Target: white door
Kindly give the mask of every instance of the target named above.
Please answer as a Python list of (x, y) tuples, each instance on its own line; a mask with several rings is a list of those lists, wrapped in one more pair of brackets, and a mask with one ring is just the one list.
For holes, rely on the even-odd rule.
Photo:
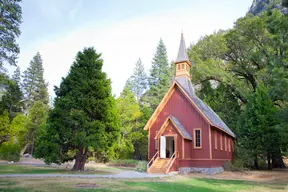
[(165, 136), (161, 136), (160, 139), (160, 158), (166, 158), (166, 140)]

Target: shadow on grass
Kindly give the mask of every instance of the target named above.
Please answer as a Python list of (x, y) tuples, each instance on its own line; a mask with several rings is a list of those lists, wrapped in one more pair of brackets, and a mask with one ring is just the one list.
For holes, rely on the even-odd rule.
[[(209, 188), (204, 186), (200, 186), (188, 184), (181, 182), (126, 182), (124, 183), (131, 187), (132, 187), (137, 189), (133, 191), (154, 191), (176, 192), (196, 191), (199, 192), (222, 192), (222, 191), (218, 189), (216, 190), (212, 188)], [(141, 186), (144, 189), (142, 190), (141, 190)]]
[(28, 190), (26, 189), (22, 189), (17, 187), (13, 187), (16, 185), (16, 182), (1, 180), (0, 181), (0, 192), (2, 191), (5, 192), (3, 191), (8, 192), (28, 192)]
[(224, 185), (231, 188), (236, 190), (237, 186), (242, 186), (242, 188), (252, 188), (263, 187), (269, 189), (274, 189), (272, 190), (279, 189), (286, 189), (287, 185), (286, 183), (282, 182), (261, 182), (253, 181), (235, 180), (223, 180), (215, 179), (199, 178), (195, 178), (193, 179), (211, 185), (219, 186)]
[(23, 165), (0, 165), (0, 174), (103, 174), (117, 174), (117, 172), (108, 171), (102, 170), (93, 170), (80, 172), (78, 171), (71, 171), (70, 169), (60, 168), (48, 167), (50, 166), (43, 167), (39, 167)]

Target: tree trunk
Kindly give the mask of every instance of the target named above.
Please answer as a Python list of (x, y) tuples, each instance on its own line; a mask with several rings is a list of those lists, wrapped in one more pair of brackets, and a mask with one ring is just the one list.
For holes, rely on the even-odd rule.
[(271, 153), (268, 153), (267, 156), (268, 166), (268, 170), (272, 170), (271, 157)]
[(35, 135), (33, 134), (32, 142), (31, 147), (31, 153), (30, 151), (31, 156), (33, 156), (34, 146), (34, 141)]
[[(80, 146), (78, 154), (76, 156), (75, 162), (73, 167), (72, 170), (73, 171), (84, 171), (87, 155), (88, 150), (86, 147), (85, 151), (82, 146), (81, 148)], [(84, 153), (82, 152), (84, 151)]]
[(258, 171), (259, 168), (258, 163), (258, 159), (256, 155), (254, 158), (254, 166)]
[(21, 149), (20, 156), (24, 156), (23, 155), (25, 152), (27, 148), (30, 144), (29, 142), (28, 144), (26, 144), (22, 150)]
[(280, 152), (280, 149), (278, 153), (273, 153), (272, 156), (272, 167), (275, 168), (286, 168), (286, 167), (283, 161), (282, 156)]

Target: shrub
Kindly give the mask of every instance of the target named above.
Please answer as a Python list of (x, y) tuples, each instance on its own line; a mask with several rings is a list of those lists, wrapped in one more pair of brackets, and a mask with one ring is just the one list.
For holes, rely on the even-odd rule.
[(234, 159), (232, 162), (231, 166), (235, 169), (244, 169), (244, 163), (242, 159)]
[(92, 161), (96, 162), (96, 158), (94, 157), (88, 157), (86, 161), (87, 162)]
[(265, 160), (263, 159), (259, 159), (258, 162), (259, 169), (267, 169), (268, 166)]
[(241, 146), (237, 144), (235, 146), (234, 158), (232, 162), (233, 166), (240, 169), (247, 168), (249, 169), (253, 167), (254, 165), (253, 155), (251, 151), (251, 150), (246, 149)]
[(116, 166), (131, 167), (136, 167), (138, 163), (138, 160), (129, 159), (125, 159), (123, 160), (113, 160), (109, 162), (109, 165), (112, 166)]
[(135, 170), (139, 172), (147, 172), (147, 163), (149, 162), (145, 161), (138, 161), (138, 163)]
[(2, 144), (0, 148), (0, 158), (4, 160), (12, 161), (16, 162), (20, 160), (20, 153), (21, 149), (19, 145), (18, 144), (14, 144), (9, 142), (6, 142), (2, 143)]

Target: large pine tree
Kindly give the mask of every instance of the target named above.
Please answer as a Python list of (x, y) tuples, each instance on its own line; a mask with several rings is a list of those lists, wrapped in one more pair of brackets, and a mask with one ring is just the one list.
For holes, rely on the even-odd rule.
[(24, 94), (26, 102), (26, 108), (29, 109), (32, 107), (35, 102), (40, 101), (47, 105), (48, 105), (49, 101), (49, 97), (47, 89), (48, 83), (45, 82), (44, 77), (44, 73), (43, 62), (41, 56), (39, 52), (37, 52), (37, 53), (30, 62), (30, 64), (28, 68), (24, 71), (23, 80), (23, 84)]
[(139, 101), (142, 95), (146, 89), (147, 87), (147, 75), (145, 72), (144, 66), (141, 59), (139, 58), (140, 59), (136, 62), (133, 74), (130, 78), (130, 82), (132, 91), (133, 92), (135, 96), (136, 94), (137, 101)]
[(9, 115), (11, 121), (17, 114), (18, 113), (22, 111), (23, 107), (22, 98), (23, 100), (23, 95), (20, 88), (20, 71), (18, 67), (13, 74), (12, 79), (9, 77), (3, 74), (2, 78), (0, 78), (0, 83), (3, 88), (3, 92), (1, 96), (0, 103), (0, 112), (1, 114), (4, 110), (8, 110)]
[(248, 103), (246, 104), (244, 112), (241, 117), (239, 123), (241, 127), (239, 136), (241, 145), (249, 152), (253, 153), (254, 161), (254, 165), (258, 170), (258, 158), (262, 155), (267, 157), (268, 169), (272, 169), (271, 159), (273, 154), (278, 154), (278, 147), (281, 145), (280, 134), (276, 127), (279, 122), (276, 115), (277, 109), (274, 104), (272, 100), (269, 98), (267, 89), (262, 86), (258, 86), (255, 93), (251, 94), (248, 99)]
[(150, 106), (153, 110), (157, 107), (163, 97), (167, 91), (171, 82), (171, 77), (169, 64), (168, 60), (166, 47), (161, 38), (160, 40), (157, 47), (156, 52), (152, 61), (152, 67), (150, 71), (150, 74), (148, 82), (149, 82), (149, 88), (150, 88), (145, 96), (147, 97), (146, 101), (148, 101)]
[(71, 159), (75, 159), (73, 170), (84, 170), (85, 163), (88, 156), (88, 150), (92, 148), (98, 157), (102, 154), (102, 160), (106, 160), (114, 155), (115, 146), (119, 138), (119, 114), (116, 108), (116, 104), (111, 92), (111, 83), (106, 74), (102, 71), (103, 61), (100, 54), (96, 52), (94, 48), (85, 48), (82, 52), (78, 52), (76, 59), (71, 67), (68, 76), (63, 78), (59, 88), (55, 87), (56, 96), (53, 108), (47, 121), (47, 125), (43, 134), (37, 141), (35, 156), (43, 158), (47, 162), (61, 163)]

